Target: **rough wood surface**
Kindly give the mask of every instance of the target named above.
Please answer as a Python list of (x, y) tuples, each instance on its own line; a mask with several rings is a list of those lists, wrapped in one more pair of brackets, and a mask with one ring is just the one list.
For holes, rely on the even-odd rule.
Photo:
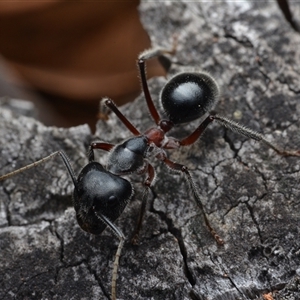
[[(157, 164), (157, 178), (142, 232), (139, 246), (131, 246), (130, 239), (137, 217), (142, 186), (140, 177), (132, 176), (137, 196), (116, 223), (123, 231), (127, 239), (121, 257), (118, 281), (118, 299), (210, 299), (300, 299), (300, 221), (299, 158), (281, 158), (265, 146), (230, 132), (215, 123), (207, 130), (201, 140), (189, 148), (171, 154), (172, 159), (185, 164), (192, 170), (200, 190), (205, 208), (213, 225), (226, 242), (224, 246), (217, 246), (204, 225), (196, 205), (183, 180), (179, 175), (170, 173), (165, 166)], [(217, 110), (219, 114), (226, 116), (263, 133), (271, 140), (286, 149), (300, 149), (299, 123), (300, 107), (300, 36), (291, 29), (273, 2), (261, 4), (248, 2), (160, 3), (145, 1), (140, 6), (141, 17), (154, 45), (171, 46), (175, 34), (178, 40), (177, 52), (173, 58), (171, 73), (185, 68), (204, 69), (213, 75), (221, 87), (222, 95)], [(118, 242), (111, 232), (105, 231), (101, 236), (91, 237), (82, 231), (76, 223), (74, 211), (71, 205), (72, 184), (61, 161), (57, 158), (49, 163), (0, 183), (0, 299), (109, 299), (112, 263)], [(65, 149), (77, 173), (86, 162), (85, 152), (91, 138), (115, 143), (129, 136), (128, 132), (113, 115), (107, 123), (99, 122), (96, 136), (92, 137), (86, 126), (68, 129), (47, 128), (32, 119), (13, 115), (8, 110), (0, 109), (0, 169), (2, 174), (36, 160), (58, 149)], [(135, 102), (122, 108), (123, 112), (142, 130), (152, 125), (143, 97), (139, 97)], [(150, 81), (151, 91), (156, 101), (165, 78), (157, 78)], [(174, 130), (173, 136), (184, 136), (198, 124), (194, 123)], [(105, 163), (105, 156), (99, 152), (99, 159)]]

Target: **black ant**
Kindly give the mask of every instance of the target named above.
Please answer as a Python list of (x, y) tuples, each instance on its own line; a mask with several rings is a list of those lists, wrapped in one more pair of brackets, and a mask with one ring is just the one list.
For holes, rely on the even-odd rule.
[[(88, 154), (89, 162), (82, 170), (77, 178), (64, 151), (57, 151), (42, 159), (17, 170), (0, 177), (0, 181), (36, 166), (58, 155), (61, 157), (72, 179), (74, 185), (73, 202), (78, 223), (83, 230), (92, 234), (101, 234), (107, 226), (120, 240), (115, 256), (112, 273), (111, 298), (116, 300), (116, 282), (120, 255), (125, 239), (121, 230), (113, 223), (121, 214), (126, 206), (133, 196), (133, 189), (131, 184), (128, 180), (120, 177), (134, 172), (138, 174), (147, 174), (144, 183), (144, 189), (139, 217), (132, 241), (134, 244), (138, 243), (138, 238), (145, 212), (148, 195), (155, 178), (155, 171), (148, 159), (154, 157), (166, 164), (172, 170), (183, 174), (204, 217), (205, 223), (218, 244), (222, 245), (224, 242), (212, 227), (204, 211), (197, 187), (188, 168), (181, 164), (172, 161), (168, 158), (165, 150), (174, 149), (191, 145), (197, 141), (209, 124), (215, 120), (231, 130), (250, 138), (264, 143), (282, 156), (300, 156), (300, 151), (285, 151), (280, 149), (275, 145), (267, 140), (264, 136), (233, 121), (218, 115), (208, 114), (218, 102), (219, 94), (218, 86), (213, 78), (205, 72), (183, 72), (176, 75), (169, 80), (162, 89), (160, 96), (160, 102), (168, 117), (167, 119), (162, 119), (153, 102), (148, 87), (145, 68), (145, 64), (148, 59), (162, 56), (166, 54), (173, 54), (174, 50), (169, 51), (161, 48), (146, 50), (138, 57), (138, 63), (142, 86), (148, 108), (156, 126), (142, 133), (122, 114), (111, 99), (106, 98), (102, 100), (106, 107), (113, 111), (134, 136), (116, 145), (103, 142), (95, 142), (90, 145)], [(174, 126), (196, 120), (201, 117), (206, 117), (190, 135), (180, 140), (166, 135)], [(106, 167), (94, 161), (94, 149), (109, 151)]]

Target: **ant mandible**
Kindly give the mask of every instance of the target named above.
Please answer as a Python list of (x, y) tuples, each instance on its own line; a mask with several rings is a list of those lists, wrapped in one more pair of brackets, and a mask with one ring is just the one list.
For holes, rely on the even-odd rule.
[[(66, 154), (62, 151), (57, 151), (40, 160), (0, 177), (0, 181), (36, 166), (58, 155), (61, 157), (72, 179), (74, 185), (73, 202), (78, 223), (83, 230), (94, 235), (101, 234), (107, 226), (119, 239), (119, 244), (115, 256), (112, 272), (111, 295), (112, 300), (116, 300), (116, 284), (119, 261), (125, 238), (121, 230), (113, 223), (121, 214), (133, 196), (133, 189), (131, 183), (120, 176), (133, 173), (146, 174), (140, 212), (136, 228), (132, 240), (134, 244), (138, 243), (138, 238), (145, 212), (148, 195), (155, 178), (155, 171), (148, 159), (153, 157), (163, 162), (173, 171), (183, 174), (204, 217), (206, 225), (218, 244), (222, 245), (224, 242), (212, 227), (204, 211), (198, 190), (190, 171), (187, 167), (168, 159), (166, 150), (178, 148), (191, 145), (196, 142), (210, 123), (216, 121), (231, 130), (250, 138), (264, 143), (280, 155), (285, 156), (300, 156), (300, 151), (284, 151), (269, 141), (261, 134), (224, 117), (208, 114), (218, 102), (219, 94), (219, 89), (214, 79), (208, 74), (204, 72), (183, 72), (176, 75), (167, 82), (160, 93), (160, 102), (169, 119), (162, 119), (153, 102), (148, 87), (146, 75), (146, 60), (174, 53), (175, 49), (169, 50), (158, 48), (145, 51), (138, 56), (138, 63), (142, 86), (149, 111), (156, 125), (142, 134), (119, 110), (111, 99), (105, 98), (102, 101), (122, 122), (134, 136), (116, 145), (103, 142), (95, 142), (90, 145), (88, 155), (89, 162), (81, 171), (77, 179)], [(208, 115), (193, 132), (185, 138), (180, 140), (166, 135), (174, 126), (195, 120)], [(99, 149), (110, 152), (106, 166), (94, 161), (94, 149)]]

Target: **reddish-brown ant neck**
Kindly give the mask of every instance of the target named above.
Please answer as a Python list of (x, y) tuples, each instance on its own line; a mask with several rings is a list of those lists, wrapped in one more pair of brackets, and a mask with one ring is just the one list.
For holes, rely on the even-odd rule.
[(164, 141), (165, 137), (165, 132), (161, 129), (158, 127), (155, 127), (148, 129), (144, 134), (147, 138), (150, 141), (148, 142), (152, 142), (158, 147), (162, 147), (162, 142)]
[(165, 133), (166, 133), (172, 129), (174, 125), (173, 122), (169, 121), (170, 120), (162, 119), (164, 120), (160, 120), (157, 127), (154, 127), (147, 130), (144, 134), (147, 138), (148, 138), (149, 142), (153, 142), (157, 147), (163, 147), (163, 145), (165, 141)]
[(165, 119), (163, 119), (159, 121), (158, 127), (162, 129), (164, 133), (166, 133), (172, 129), (174, 125), (173, 122), (170, 121)]

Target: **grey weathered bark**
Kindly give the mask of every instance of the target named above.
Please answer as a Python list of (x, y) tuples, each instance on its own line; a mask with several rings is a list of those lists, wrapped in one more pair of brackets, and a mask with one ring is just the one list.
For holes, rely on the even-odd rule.
[[(205, 226), (192, 196), (187, 190), (185, 183), (179, 175), (170, 173), (165, 166), (157, 164), (157, 178), (142, 232), (139, 246), (130, 245), (130, 237), (137, 217), (142, 187), (137, 176), (132, 176), (136, 191), (136, 197), (116, 223), (128, 238), (121, 257), (118, 281), (118, 299), (300, 299), (300, 249), (299, 158), (281, 158), (265, 146), (230, 132), (214, 123), (207, 130), (201, 140), (189, 148), (171, 154), (171, 158), (186, 165), (190, 168), (199, 187), (204, 205), (212, 224), (226, 242), (224, 246), (217, 246)], [(168, 2), (160, 3), (144, 1), (140, 7), (142, 20), (154, 44), (170, 47), (175, 34), (179, 41), (171, 72), (185, 68), (204, 69), (214, 75), (222, 90), (220, 102), (216, 109), (219, 113), (266, 134), (269, 139), (286, 149), (300, 149), (299, 123), (300, 37), (289, 26), (274, 3), (233, 2), (177, 3)], [(72, 184), (61, 162), (59, 158), (0, 183), (0, 243), (1, 247), (0, 266), (0, 299), (109, 299), (112, 263), (118, 242), (110, 231), (106, 231), (101, 235), (93, 238), (81, 231), (76, 222), (71, 202)], [(92, 137), (87, 126), (66, 129), (48, 128), (31, 119), (12, 114), (7, 110), (0, 108), (1, 174), (36, 160), (58, 149), (65, 149), (77, 173), (86, 162), (85, 150)], [(99, 122), (95, 139), (115, 143), (131, 135), (112, 115), (107, 123)], [(141, 131), (152, 124), (142, 95), (133, 103), (121, 109)], [(165, 78), (150, 80), (151, 91), (156, 101)], [(183, 136), (196, 126), (197, 122), (174, 130), (174, 136)], [(105, 163), (105, 157), (100, 153), (100, 160)]]

